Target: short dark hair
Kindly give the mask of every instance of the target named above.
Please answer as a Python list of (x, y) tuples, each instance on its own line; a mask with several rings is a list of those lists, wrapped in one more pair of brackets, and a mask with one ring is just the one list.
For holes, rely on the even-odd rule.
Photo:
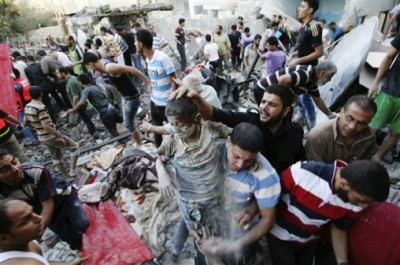
[(278, 27), (279, 25), (279, 23), (275, 21), (274, 20), (271, 24), (271, 27)]
[(135, 22), (132, 24), (132, 28), (137, 27), (141, 27), (141, 24), (139, 22)]
[(16, 51), (15, 51), (10, 55), (15, 59), (20, 56), (21, 56), (20, 52)]
[(103, 43), (102, 42), (100, 38), (96, 38), (95, 40), (95, 44), (99, 47), (102, 46)]
[(325, 19), (322, 19), (319, 21), (323, 23), (326, 24), (326, 20)]
[(43, 50), (39, 50), (37, 53), (37, 57), (40, 57), (45, 56), (48, 54)]
[(96, 54), (90, 52), (86, 52), (85, 54), (84, 52), (83, 58), (83, 62), (84, 64), (95, 63), (99, 61), (100, 60)]
[(27, 59), (26, 56), (20, 55), (22, 56), (19, 56), (15, 59), (21, 61), (25, 61), (25, 63)]
[(186, 97), (180, 97), (182, 98), (172, 100), (167, 103), (165, 111), (165, 115), (170, 117), (174, 116), (176, 117), (192, 119), (194, 120), (199, 111), (198, 107), (193, 101)]
[(231, 28), (231, 30), (237, 30), (237, 25), (232, 25)]
[(153, 34), (149, 31), (145, 29), (140, 29), (136, 34), (137, 41), (141, 42), (146, 48), (151, 49), (153, 44)]
[(353, 103), (357, 104), (361, 109), (367, 112), (372, 112), (374, 115), (377, 111), (377, 106), (374, 100), (369, 97), (365, 95), (356, 95), (349, 98), (343, 108), (346, 110), (348, 109), (349, 105), (351, 105)]
[(11, 200), (9, 199), (3, 199), (1, 200), (0, 201), (0, 234), (5, 235), (5, 234), (9, 234), (12, 224), (12, 222), (9, 217), (7, 213), (8, 203)]
[(389, 175), (386, 169), (382, 165), (377, 162), (369, 160), (359, 160), (351, 162), (347, 167), (341, 169), (340, 176), (348, 182), (351, 189), (359, 193), (370, 197), (377, 201), (385, 201), (388, 196), (390, 187), (390, 182)]
[(262, 37), (261, 34), (256, 34), (254, 38), (254, 40), (260, 39), (261, 41)]
[(217, 26), (220, 30), (224, 30), (223, 29), (222, 25), (217, 25)]
[(277, 96), (281, 99), (284, 108), (292, 105), (294, 101), (295, 98), (293, 94), (290, 89), (287, 88), (280, 85), (272, 85), (265, 88), (265, 92), (270, 93), (268, 94), (273, 94)]
[(250, 28), (249, 27), (245, 27), (243, 31), (246, 32), (250, 32)]
[(105, 32), (109, 33), (109, 31), (106, 27), (102, 26), (101, 26), (99, 30), (103, 32)]
[(282, 16), (280, 15), (278, 15), (278, 19), (282, 20)]
[(239, 25), (243, 26), (245, 24), (241, 21), (239, 21), (238, 24)]
[(266, 41), (268, 44), (278, 46), (279, 42), (278, 44), (278, 39), (274, 36), (270, 36), (272, 37), (269, 37)]
[(205, 37), (206, 41), (209, 41), (207, 42), (211, 41), (211, 35), (210, 34), (206, 34)]
[(0, 147), (0, 159), (2, 159), (6, 156), (10, 154), (6, 149), (1, 149)]
[(81, 74), (77, 76), (77, 80), (83, 84), (84, 85), (90, 85), (92, 83), (91, 80), (87, 74)]
[(319, 0), (302, 0), (307, 3), (308, 3), (309, 7), (313, 9), (313, 15), (319, 8)]
[(27, 61), (30, 62), (35, 62), (35, 60), (33, 56), (32, 55), (28, 55), (27, 57)]
[(38, 86), (31, 86), (29, 89), (29, 95), (30, 95), (32, 99), (38, 99), (42, 96), (42, 92), (40, 87)]
[(69, 74), (69, 72), (67, 68), (65, 67), (59, 67), (57, 70), (61, 73)]
[(240, 149), (254, 153), (258, 153), (263, 148), (264, 144), (264, 140), (263, 135), (260, 129), (256, 125), (246, 122), (242, 122), (233, 128), (233, 130), (230, 136), (230, 140), (232, 144), (238, 146)]
[(243, 17), (242, 16), (238, 16), (238, 18), (236, 19), (243, 20)]
[(336, 24), (336, 22), (332, 21), (328, 24), (328, 27), (335, 26)]
[(117, 32), (121, 32), (125, 30), (124, 29), (122, 26), (115, 26), (114, 28)]
[(178, 21), (179, 24), (183, 23), (184, 21), (185, 23), (185, 19), (184, 18), (180, 18)]

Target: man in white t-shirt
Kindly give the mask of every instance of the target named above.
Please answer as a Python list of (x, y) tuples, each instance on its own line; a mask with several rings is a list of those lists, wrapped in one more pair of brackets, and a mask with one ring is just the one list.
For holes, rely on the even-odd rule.
[(210, 65), (211, 70), (215, 73), (216, 71), (217, 65), (218, 67), (219, 57), (218, 52), (219, 48), (217, 44), (212, 42), (211, 40), (211, 36), (210, 34), (206, 34), (205, 39), (206, 39), (206, 43), (204, 47), (204, 58), (206, 62), (208, 61)]
[(323, 45), (325, 46), (329, 44), (330, 40), (329, 30), (326, 27), (326, 21), (325, 19), (321, 19), (319, 22), (320, 25), (322, 29), (322, 37)]
[[(153, 35), (150, 31), (142, 29), (136, 33), (137, 43), (137, 52), (145, 55), (148, 66), (148, 74), (152, 84), (151, 93), (151, 108), (152, 124), (156, 126), (161, 126), (164, 122), (168, 122), (165, 112), (165, 107), (168, 101), (168, 98), (172, 91), (176, 89), (176, 85), (173, 81), (176, 76), (176, 71), (173, 63), (170, 57), (166, 54), (159, 50), (155, 50), (152, 48), (153, 44)], [(158, 148), (161, 145), (162, 139), (161, 135), (155, 135), (155, 144)]]

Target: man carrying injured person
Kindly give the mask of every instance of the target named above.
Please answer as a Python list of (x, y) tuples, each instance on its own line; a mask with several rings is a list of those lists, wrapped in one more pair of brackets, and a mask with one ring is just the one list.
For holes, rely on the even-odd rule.
[[(221, 213), (221, 196), (226, 177), (230, 176), (232, 182), (237, 184), (246, 199), (237, 204), (246, 208), (247, 196), (260, 195), (260, 202), (272, 200), (267, 203), (258, 205), (262, 209), (267, 208), (268, 210), (261, 213), (263, 221), (267, 220), (261, 225), (255, 225), (253, 229), (244, 236), (232, 242), (233, 248), (227, 248), (229, 244), (220, 244), (221, 253), (213, 253), (213, 255), (220, 254), (223, 258), (241, 251), (254, 243), (273, 226), (275, 214), (274, 207), (278, 200), (280, 189), (278, 176), (268, 161), (259, 154), (259, 150), (249, 150), (243, 149), (254, 131), (247, 128), (259, 129), (249, 124), (243, 124), (240, 131), (236, 133), (234, 138), (228, 138), (227, 142), (218, 139), (227, 137), (230, 130), (224, 125), (201, 121), (197, 106), (191, 101), (185, 97), (168, 102), (166, 109), (166, 115), (176, 131), (171, 135), (166, 137), (158, 151), (159, 157), (156, 164), (159, 177), (161, 194), (168, 198), (173, 197), (175, 192), (170, 177), (165, 168), (165, 163), (170, 162), (176, 171), (178, 194), (178, 203), (182, 217), (191, 234), (197, 242), (197, 248), (201, 251), (203, 241), (208, 234), (223, 237), (226, 230), (221, 228), (230, 218)], [(196, 264), (210, 264), (199, 251), (196, 260)], [(267, 188), (276, 186), (276, 195)], [(249, 132), (244, 136), (242, 132)], [(235, 141), (242, 142), (238, 145)], [(262, 143), (257, 145), (259, 149)], [(250, 190), (256, 189), (255, 193)], [(267, 190), (268, 195), (264, 195)]]

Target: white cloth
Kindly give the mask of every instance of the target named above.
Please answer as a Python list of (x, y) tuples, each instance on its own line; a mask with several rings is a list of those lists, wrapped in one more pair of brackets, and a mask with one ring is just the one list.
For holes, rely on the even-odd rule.
[(31, 252), (15, 251), (6, 251), (8, 252), (4, 252), (0, 253), (0, 263), (12, 259), (21, 258), (25, 258), (34, 259), (40, 262), (44, 265), (49, 265), (49, 262), (42, 256), (36, 253)]
[(218, 50), (219, 48), (217, 44), (215, 43), (206, 43), (204, 47), (204, 54), (208, 54), (208, 61), (213, 62), (213, 61), (217, 61), (219, 59)]
[(27, 79), (27, 77), (25, 73), (25, 68), (28, 66), (22, 61), (18, 61), (18, 60), (14, 62), (13, 63), (14, 68), (18, 70), (20, 74), (20, 77), (22, 77), (26, 79)]

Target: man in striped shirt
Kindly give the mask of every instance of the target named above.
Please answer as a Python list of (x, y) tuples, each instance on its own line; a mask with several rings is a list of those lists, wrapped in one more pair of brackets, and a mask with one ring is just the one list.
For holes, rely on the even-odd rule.
[(332, 113), (321, 98), (318, 86), (322, 85), (330, 81), (337, 71), (336, 65), (332, 61), (326, 60), (316, 66), (308, 65), (300, 65), (292, 67), (288, 67), (280, 70), (258, 81), (257, 86), (254, 91), (257, 103), (260, 103), (266, 87), (276, 84), (280, 85), (289, 89), (296, 95), (300, 95), (306, 93), (310, 94), (318, 108), (326, 115), (330, 118), (335, 118), (336, 114)]
[(385, 168), (376, 162), (364, 160), (354, 161), (348, 165), (338, 160), (331, 164), (327, 164), (320, 162), (298, 162), (281, 173), (282, 195), (277, 210), (276, 224), (271, 231), (268, 240), (273, 264), (295, 265), (296, 264), (312, 265), (315, 250), (321, 231), (325, 225), (330, 224), (332, 243), (338, 264), (347, 264), (348, 260), (347, 249), (347, 234), (346, 230), (354, 221), (360, 211), (374, 201), (385, 201), (388, 195), (390, 185), (388, 173)]
[[(26, 123), (33, 127), (36, 131), (38, 136), (38, 140), (46, 146), (52, 157), (54, 164), (66, 178), (72, 177), (76, 177), (76, 165), (79, 154), (79, 144), (57, 130), (56, 127), (51, 119), (45, 106), (42, 102), (42, 93), (40, 88), (36, 86), (31, 86), (29, 93), (32, 99), (30, 103), (26, 105), (25, 112), (24, 123)], [(70, 172), (68, 173), (62, 162), (64, 150), (70, 150)]]
[[(224, 264), (253, 264), (253, 258), (257, 249), (258, 240), (269, 232), (273, 226), (275, 221), (275, 206), (278, 204), (281, 190), (280, 180), (278, 175), (267, 159), (259, 153), (263, 145), (263, 135), (260, 129), (255, 125), (248, 123), (241, 123), (234, 128), (226, 143), (222, 145), (222, 150), (221, 155), (225, 171), (225, 190), (222, 201), (222, 206), (225, 220), (224, 224), (221, 224), (223, 236), (219, 238), (215, 237), (205, 241), (203, 247), (203, 252), (210, 255), (210, 259), (216, 258), (224, 261)], [(245, 212), (249, 206), (251, 201), (255, 201), (261, 213), (251, 220), (245, 220)]]
[[(137, 40), (138, 52), (145, 55), (148, 66), (148, 73), (152, 84), (151, 97), (151, 112), (153, 123), (154, 125), (159, 126), (163, 125), (163, 122), (168, 122), (165, 113), (165, 108), (167, 104), (169, 96), (176, 86), (172, 79), (176, 77), (176, 72), (172, 60), (164, 52), (152, 49), (153, 43), (153, 36), (151, 32), (143, 29), (138, 31), (136, 34)], [(155, 135), (155, 143), (158, 148), (161, 145), (162, 137), (161, 135)]]

